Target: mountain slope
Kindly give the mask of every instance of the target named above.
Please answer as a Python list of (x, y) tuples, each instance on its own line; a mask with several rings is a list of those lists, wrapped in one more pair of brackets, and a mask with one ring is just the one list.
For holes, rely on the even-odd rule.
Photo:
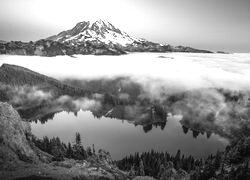
[(62, 94), (66, 94), (74, 96), (80, 95), (84, 95), (84, 91), (80, 89), (66, 84), (59, 81), (55, 79), (35, 72), (23, 67), (14, 65), (7, 64), (3, 64), (0, 68), (0, 84), (4, 85), (17, 86), (36, 86), (44, 90), (51, 91), (56, 94), (60, 95)]
[(78, 46), (87, 43), (96, 45), (99, 44), (105, 45), (109, 47), (116, 47), (124, 51), (137, 52), (146, 52), (144, 51), (153, 52), (167, 52), (171, 51), (170, 45), (161, 45), (157, 43), (150, 42), (146, 40), (140, 39), (135, 38), (128, 35), (127, 33), (120, 30), (110, 23), (104, 20), (99, 20), (97, 21), (84, 21), (77, 24), (72, 29), (62, 32), (57, 35), (52, 36), (46, 39), (51, 40), (63, 43), (74, 46)]
[(173, 47), (169, 45), (164, 45), (156, 43), (141, 39), (138, 39), (130, 36), (126, 33), (117, 28), (109, 22), (102, 20), (97, 21), (84, 21), (77, 24), (71, 29), (50, 37), (46, 39), (68, 44), (72, 46), (77, 46), (88, 43), (98, 45), (96, 44), (100, 44), (105, 45), (109, 47), (114, 48), (114, 47), (119, 48), (124, 51), (135, 52), (190, 52), (211, 53), (205, 50), (200, 50), (192, 48), (179, 46), (177, 47)]
[(105, 55), (116, 55), (125, 54), (125, 52), (118, 47), (114, 46), (109, 46), (103, 43), (102, 44), (98, 43), (94, 43), (86, 42), (86, 43), (75, 46), (70, 45), (70, 44), (49, 40), (38, 40), (40, 41), (25, 43), (27, 42), (14, 41), (3, 43), (0, 42), (0, 54), (22, 55), (29, 55), (46, 56), (50, 57), (60, 55), (67, 55), (71, 56), (75, 54), (81, 54), (86, 55), (84, 54)]
[(57, 41), (65, 43), (65, 42), (69, 42), (73, 45), (84, 42), (88, 41), (93, 42), (93, 41), (100, 42), (107, 44), (111, 43), (123, 46), (136, 42), (140, 42), (140, 40), (131, 37), (126, 33), (115, 27), (110, 23), (106, 21), (102, 20), (97, 20), (99, 21), (92, 22), (88, 21), (84, 21), (79, 23), (74, 27), (70, 30), (64, 31), (60, 33), (57, 35), (46, 38), (49, 40)]
[(0, 54), (23, 55), (53, 56), (62, 55), (67, 55), (71, 56), (75, 54), (80, 54), (87, 55), (85, 54), (104, 55), (117, 55), (126, 54), (126, 52), (181, 52), (204, 53), (212, 53), (206, 50), (201, 50), (189, 47), (179, 46), (175, 47), (170, 45), (164, 45), (157, 43), (148, 41), (143, 39), (139, 39), (132, 37), (126, 33), (117, 28), (109, 22), (102, 20), (97, 21), (84, 21), (77, 24), (72, 29), (64, 31), (56, 35), (34, 42), (19, 42), (21, 41), (1, 42), (0, 40)]
[[(29, 129), (29, 124), (25, 122), (22, 121), (19, 115), (16, 110), (14, 110), (12, 106), (6, 103), (4, 103), (0, 102), (0, 140), (1, 138), (0, 146), (0, 169), (10, 164), (14, 164), (13, 160), (17, 161), (14, 163), (17, 163), (19, 159), (24, 161), (28, 161), (33, 162), (38, 161), (38, 158), (33, 149), (31, 148), (29, 143), (26, 138), (25, 134), (30, 134)], [(3, 160), (1, 157), (4, 157)]]

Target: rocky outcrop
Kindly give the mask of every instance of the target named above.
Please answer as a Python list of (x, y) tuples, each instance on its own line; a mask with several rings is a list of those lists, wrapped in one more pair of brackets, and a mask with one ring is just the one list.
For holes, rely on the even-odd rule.
[(174, 167), (172, 162), (170, 162), (172, 161), (168, 162), (166, 167), (162, 167), (160, 173), (159, 171), (159, 175), (158, 179), (161, 180), (190, 180), (190, 175), (185, 171), (181, 169), (177, 170)]
[(31, 147), (29, 142), (27, 139), (30, 133), (30, 128), (29, 123), (22, 121), (18, 113), (17, 112), (12, 106), (7, 103), (0, 102), (0, 168), (5, 168), (6, 166), (10, 166), (20, 161), (29, 162), (37, 162), (40, 160), (35, 152)]

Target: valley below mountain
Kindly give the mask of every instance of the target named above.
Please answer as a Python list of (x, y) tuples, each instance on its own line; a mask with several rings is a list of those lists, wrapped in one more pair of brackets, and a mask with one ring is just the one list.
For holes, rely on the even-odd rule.
[[(144, 74), (125, 74), (118, 69), (118, 73), (102, 75), (115, 67), (127, 68), (131, 66), (122, 66), (122, 60), (117, 64), (113, 63), (119, 59), (106, 61), (98, 77), (79, 77), (66, 75), (58, 76), (56, 69), (47, 70), (44, 76), (42, 70), (38, 72), (34, 71), (39, 65), (39, 59), (28, 59), (22, 60), (23, 56), (1, 56), (3, 63), (0, 69), (0, 88), (1, 146), (0, 177), (7, 179), (35, 178), (60, 179), (179, 179), (249, 179), (249, 140), (249, 91), (246, 83), (248, 71), (241, 71), (241, 82), (238, 81), (238, 71), (229, 69), (230, 64), (224, 61), (229, 55), (216, 55), (219, 60), (214, 61), (214, 55), (201, 55), (191, 54), (185, 57), (186, 61), (192, 61), (193, 68), (201, 68), (201, 64), (216, 71), (220, 62), (220, 72), (231, 76), (231, 88), (227, 88), (228, 79), (219, 79), (202, 77), (202, 84), (200, 79), (193, 79), (192, 85), (196, 84), (195, 88), (189, 88), (187, 81), (192, 74), (180, 77), (183, 81), (177, 79), (171, 73), (177, 74), (188, 72), (181, 69), (176, 73), (169, 70), (182, 61), (183, 54), (173, 54), (169, 53), (162, 58), (163, 54), (153, 54), (155, 64), (167, 63), (170, 67), (164, 65), (164, 69), (158, 69), (158, 76), (145, 77)], [(46, 127), (46, 134), (34, 134), (35, 123), (40, 123), (41, 127), (55, 121), (58, 131), (64, 122), (63, 118), (71, 118), (66, 122), (73, 122), (73, 118), (69, 116), (62, 117), (56, 121), (62, 114), (67, 112), (81, 118), (75, 120), (84, 122), (84, 111), (101, 122), (110, 121), (113, 125), (117, 121), (125, 121), (129, 124), (120, 124), (115, 126), (116, 128), (104, 130), (116, 133), (110, 139), (118, 137), (122, 131), (114, 132), (121, 127), (130, 129), (129, 133), (142, 130), (142, 136), (149, 142), (150, 136), (156, 133), (155, 139), (160, 138), (159, 133), (175, 129), (176, 133), (186, 135), (187, 147), (191, 144), (198, 146), (199, 140), (204, 146), (209, 147), (210, 143), (223, 144), (217, 153), (219, 146), (213, 145), (214, 149), (208, 152), (200, 152), (203, 156), (192, 155), (184, 149), (172, 146), (171, 154), (168, 152), (171, 148), (153, 149), (153, 142), (151, 149), (145, 150), (141, 149), (137, 152), (125, 151), (126, 155), (112, 160), (112, 155), (97, 145), (89, 134), (83, 135), (83, 144), (77, 140), (82, 132), (74, 138), (74, 133), (81, 130), (75, 127), (75, 132), (65, 139), (55, 128)], [(94, 66), (80, 58), (90, 58), (93, 62), (92, 56), (78, 56), (74, 59), (68, 58), (82, 68), (80, 72), (88, 69), (95, 70)], [(150, 66), (151, 59), (142, 59), (141, 55), (134, 54), (140, 60), (132, 59), (137, 69), (141, 65), (152, 70), (157, 67)], [(35, 65), (33, 70), (19, 65), (27, 62), (32, 67), (32, 60)], [(116, 146), (120, 140), (116, 140), (107, 148), (113, 150), (111, 146)], [(156, 143), (168, 144), (166, 139)], [(41, 60), (43, 64), (49, 60), (45, 58)], [(209, 82), (215, 86), (209, 86), (203, 81)], [(169, 142), (178, 141), (175, 136)], [(210, 58), (209, 62), (199, 58)], [(58, 132), (57, 134), (50, 136), (50, 132)], [(94, 61), (99, 61), (98, 57), (94, 57)], [(68, 73), (61, 68), (62, 73)], [(231, 63), (243, 62), (238, 60)], [(86, 144), (88, 137), (91, 141)], [(142, 65), (140, 59), (145, 60)], [(214, 67), (212, 61), (217, 62)], [(53, 77), (47, 75), (55, 73)], [(84, 63), (79, 65), (79, 60)], [(59, 57), (54, 63), (63, 57)], [(170, 133), (174, 136), (174, 130)], [(138, 135), (131, 138), (138, 138)]]

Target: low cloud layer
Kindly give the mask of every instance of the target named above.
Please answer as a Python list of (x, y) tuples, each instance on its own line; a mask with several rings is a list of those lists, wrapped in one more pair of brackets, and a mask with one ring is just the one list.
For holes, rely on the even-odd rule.
[[(76, 78), (81, 79), (90, 78), (97, 78), (121, 76), (130, 76), (142, 83), (147, 87), (150, 84), (149, 88), (152, 88), (152, 91), (164, 83), (168, 89), (187, 89), (215, 87), (237, 90), (250, 90), (250, 54), (209, 54), (161, 53), (135, 53), (122, 56), (106, 56), (80, 55), (76, 58), (72, 58), (67, 56), (48, 57), (8, 56), (0, 56), (0, 63), (6, 63), (15, 64), (26, 67), (38, 72), (57, 78)], [(159, 55), (172, 58), (159, 58)]]
[(0, 88), (0, 97), (1, 101), (6, 101), (13, 105), (13, 106), (23, 108), (32, 108), (40, 105), (44, 103), (48, 105), (61, 106), (61, 107), (65, 106), (65, 108), (69, 108), (73, 111), (77, 111), (81, 109), (84, 110), (88, 110), (97, 109), (101, 107), (101, 105), (99, 101), (98, 100), (90, 99), (84, 97), (80, 98), (75, 98), (65, 95), (64, 95), (57, 97), (52, 96), (51, 92), (49, 92), (41, 90), (35, 86), (25, 86), (13, 87), (6, 85), (1, 85)]
[(0, 91), (4, 99), (3, 100), (6, 98), (7, 101), (12, 104), (16, 104), (18, 105), (25, 104), (29, 105), (30, 104), (36, 104), (40, 103), (44, 100), (48, 100), (52, 99), (52, 94), (49, 92), (45, 92), (41, 90), (40, 90), (36, 87), (24, 86), (16, 87), (12, 87), (5, 85), (1, 85), (0, 87)]
[(57, 100), (58, 103), (62, 105), (66, 104), (71, 106), (74, 110), (89, 110), (96, 109), (101, 107), (101, 103), (98, 101), (93, 99), (83, 98), (73, 99), (72, 97), (66, 95), (59, 97)]

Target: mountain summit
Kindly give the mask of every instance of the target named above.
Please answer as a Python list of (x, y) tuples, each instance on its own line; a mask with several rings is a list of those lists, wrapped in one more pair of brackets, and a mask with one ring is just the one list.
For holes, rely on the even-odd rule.
[(88, 45), (90, 44), (94, 46), (103, 46), (114, 49), (118, 49), (122, 51), (135, 52), (167, 52), (171, 51), (171, 47), (168, 45), (162, 45), (145, 40), (132, 37), (109, 22), (104, 20), (98, 20), (96, 21), (84, 21), (77, 24), (72, 29), (62, 32), (57, 35), (52, 36), (46, 39), (49, 40), (56, 41), (62, 43), (72, 46), (77, 46), (81, 45), (82, 46), (86, 44)]
[(58, 41), (64, 43), (69, 43), (72, 45), (74, 45), (85, 42), (92, 42), (109, 44), (110, 43), (117, 45), (124, 46), (131, 44), (135, 42), (139, 43), (141, 40), (134, 38), (131, 37), (126, 33), (117, 28), (113, 25), (107, 21), (103, 20), (99, 20), (95, 21), (84, 21), (79, 23), (74, 27), (70, 30), (64, 31), (60, 33), (57, 35), (46, 38), (49, 40)]
[(69, 30), (64, 31), (56, 35), (34, 42), (25, 43), (20, 41), (4, 42), (0, 42), (0, 54), (32, 55), (47, 56), (67, 55), (72, 56), (75, 54), (79, 54), (110, 55), (117, 55), (126, 54), (126, 52), (181, 52), (204, 53), (211, 53), (210, 51), (195, 49), (190, 47), (178, 46), (176, 47), (168, 45), (164, 45), (157, 43), (152, 42), (142, 39), (133, 38), (110, 23), (104, 20), (98, 20), (96, 21), (84, 21), (76, 24), (76, 26)]
[(67, 44), (72, 46), (76, 46), (81, 45), (86, 43), (97, 46), (100, 45), (115, 49), (120, 49), (121, 51), (136, 52), (195, 52), (208, 53), (209, 51), (200, 50), (188, 47), (179, 46), (175, 47), (168, 45), (164, 45), (157, 43), (152, 42), (142, 39), (138, 39), (130, 36), (125, 32), (116, 27), (109, 22), (101, 19), (96, 21), (84, 21), (77, 24), (71, 29), (50, 37), (46, 39)]

